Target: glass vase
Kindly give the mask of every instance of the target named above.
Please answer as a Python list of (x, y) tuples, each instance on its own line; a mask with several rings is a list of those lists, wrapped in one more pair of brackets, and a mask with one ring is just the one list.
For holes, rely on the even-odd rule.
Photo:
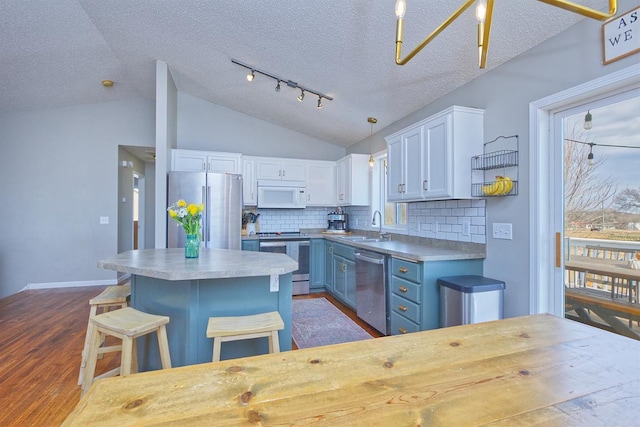
[(200, 237), (196, 234), (187, 234), (185, 244), (185, 258), (199, 258), (200, 241)]

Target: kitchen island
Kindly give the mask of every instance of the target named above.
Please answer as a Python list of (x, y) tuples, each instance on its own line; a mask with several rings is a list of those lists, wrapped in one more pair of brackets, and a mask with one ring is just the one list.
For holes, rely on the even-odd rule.
[[(152, 249), (128, 251), (98, 262), (98, 267), (131, 274), (131, 306), (147, 313), (169, 316), (170, 320), (167, 329), (171, 358), (173, 367), (197, 364), (211, 361), (213, 341), (206, 337), (207, 319), (212, 316), (224, 316), (247, 315), (278, 310), (286, 327), (279, 332), (281, 351), (291, 350), (291, 313), (292, 301), (291, 272), (297, 269), (297, 262), (282, 254), (201, 248), (199, 258), (186, 260), (183, 249)], [(257, 339), (226, 343), (222, 347), (222, 360), (268, 352), (267, 339)], [(138, 338), (138, 349), (139, 367), (141, 371), (161, 369), (156, 339), (151, 339)]]
[(153, 372), (96, 381), (62, 426), (113, 425), (179, 425), (184, 427), (207, 425), (297, 425), (318, 424), (332, 426), (491, 426), (532, 425), (559, 426), (576, 425), (636, 425), (640, 398), (639, 342), (551, 315), (537, 315), (374, 339)]

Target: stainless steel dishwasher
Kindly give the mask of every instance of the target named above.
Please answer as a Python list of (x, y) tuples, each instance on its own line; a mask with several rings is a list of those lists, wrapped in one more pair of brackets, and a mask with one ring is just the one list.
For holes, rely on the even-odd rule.
[(384, 335), (388, 335), (389, 323), (387, 313), (387, 283), (386, 276), (388, 257), (379, 253), (369, 252), (359, 250), (355, 252), (356, 278), (356, 306), (357, 316), (366, 322)]

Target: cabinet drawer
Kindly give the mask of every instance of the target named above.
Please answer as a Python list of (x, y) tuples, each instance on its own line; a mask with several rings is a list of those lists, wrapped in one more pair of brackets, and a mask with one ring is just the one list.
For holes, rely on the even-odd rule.
[(392, 311), (390, 322), (390, 333), (393, 335), (397, 335), (415, 332), (417, 332), (420, 330), (419, 325)]
[(334, 255), (338, 255), (350, 260), (354, 261), (355, 260), (355, 256), (354, 255), (355, 249), (352, 247), (334, 243), (333, 247), (333, 251)]
[(420, 323), (420, 306), (404, 298), (398, 296), (392, 293), (391, 300), (391, 310), (417, 323)]
[(412, 301), (416, 303), (421, 303), (421, 286), (417, 284), (403, 279), (395, 276), (392, 276), (392, 292), (396, 294)]
[(422, 282), (421, 281), (421, 264), (407, 261), (395, 258), (392, 258), (392, 262), (391, 275), (399, 277), (418, 283)]

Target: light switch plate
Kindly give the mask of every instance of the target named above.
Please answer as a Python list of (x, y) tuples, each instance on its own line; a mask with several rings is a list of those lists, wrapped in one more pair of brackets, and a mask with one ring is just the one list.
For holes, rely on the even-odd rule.
[(107, 216), (101, 216), (99, 219), (99, 223), (102, 225), (108, 225), (109, 223), (109, 217)]
[(493, 239), (501, 239), (512, 240), (512, 223), (493, 223)]

